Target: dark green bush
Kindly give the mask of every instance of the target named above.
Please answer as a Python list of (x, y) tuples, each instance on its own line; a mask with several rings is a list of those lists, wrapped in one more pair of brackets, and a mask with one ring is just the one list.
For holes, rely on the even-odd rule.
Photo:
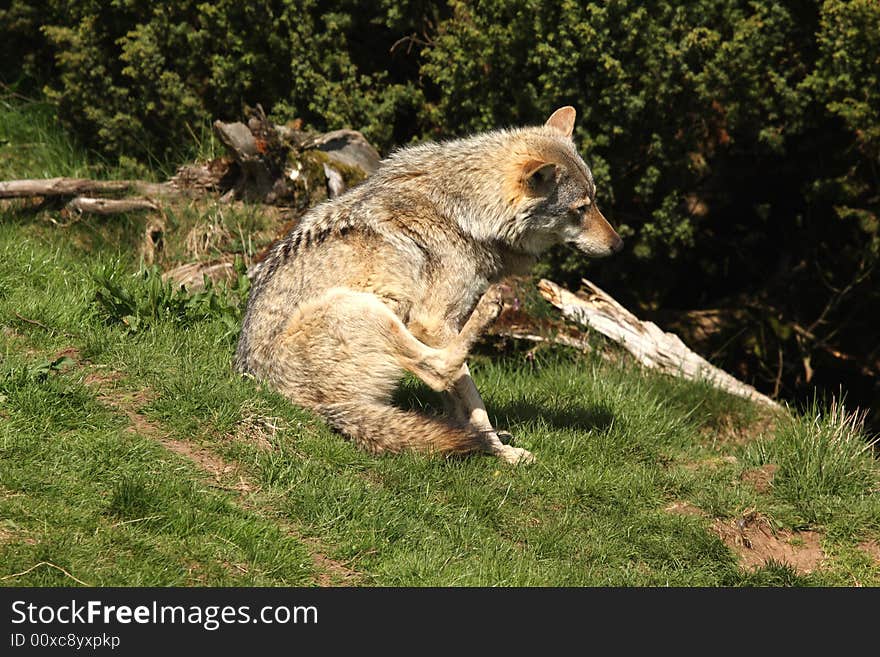
[[(741, 314), (732, 336), (722, 332), (729, 366), (772, 387), (801, 388), (845, 364), (874, 396), (880, 360), (874, 324), (880, 305), (875, 267), (880, 247), (880, 4), (875, 0), (718, 0), (584, 3), (565, 0), (381, 0), (368, 4), (345, 0), (275, 0), (200, 2), (14, 0), (0, 15), (5, 30), (0, 73), (6, 80), (43, 79), (64, 120), (85, 143), (110, 153), (168, 158), (212, 118), (239, 119), (244, 104), (260, 103), (279, 120), (298, 117), (315, 128), (355, 127), (384, 150), (413, 139), (439, 138), (497, 126), (541, 122), (557, 105), (575, 104), (580, 116), (576, 137), (600, 184), (600, 201), (629, 243), (624, 255), (601, 265), (601, 282), (626, 302), (644, 309), (734, 307)], [(562, 249), (546, 258), (545, 271), (571, 284), (585, 272), (586, 262)]]
[[(150, 2), (139, 0), (44, 2), (13, 0), (8, 10), (0, 10), (0, 24), (7, 25), (8, 37), (3, 46), (2, 77), (42, 76), (64, 119), (86, 143), (105, 152), (161, 157), (178, 154), (181, 143), (191, 143), (197, 130), (212, 118), (239, 119), (245, 103), (262, 105), (321, 126), (348, 124), (360, 127), (372, 140), (385, 144), (411, 136), (412, 126), (400, 126), (424, 104), (415, 80), (400, 74), (393, 80), (384, 63), (397, 21), (404, 20), (396, 3), (387, 0), (388, 14), (379, 4), (373, 14), (362, 14), (354, 1), (287, 0), (246, 2)], [(417, 73), (411, 61), (403, 64)], [(54, 69), (46, 66), (54, 57)]]

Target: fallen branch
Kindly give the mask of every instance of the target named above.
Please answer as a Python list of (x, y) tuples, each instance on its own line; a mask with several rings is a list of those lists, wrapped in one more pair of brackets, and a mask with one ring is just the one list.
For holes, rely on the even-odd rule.
[(65, 207), (68, 211), (80, 214), (86, 213), (104, 215), (108, 215), (139, 211), (154, 211), (159, 209), (155, 202), (145, 198), (106, 199), (78, 196), (70, 201)]
[(337, 196), (372, 173), (378, 166), (380, 155), (358, 131), (344, 130), (316, 134), (285, 126), (276, 126), (258, 105), (246, 123), (214, 121), (214, 132), (229, 152), (229, 156), (182, 166), (170, 180), (160, 183), (137, 180), (107, 181), (65, 177), (0, 181), (0, 200), (33, 198), (71, 200), (67, 208), (71, 212), (107, 215), (135, 211), (158, 211), (160, 202), (182, 196), (217, 196), (222, 203), (236, 199), (293, 208), (299, 212), (323, 198)]
[[(333, 198), (375, 171), (380, 161), (379, 152), (357, 131), (344, 129), (321, 134), (303, 132), (295, 128), (274, 125), (259, 105), (252, 112), (246, 124), (241, 122), (228, 123), (218, 120), (213, 123), (214, 133), (225, 146), (237, 165), (238, 176), (225, 199), (235, 198), (271, 204), (302, 206), (297, 198), (305, 193), (312, 201), (316, 189), (320, 187), (328, 197)], [(303, 174), (312, 179), (302, 181)]]
[(153, 183), (145, 181), (126, 180), (120, 181), (108, 181), (62, 177), (47, 179), (32, 179), (0, 181), (0, 199), (40, 197), (58, 197), (102, 194), (120, 194), (132, 191), (147, 196), (154, 196), (173, 195), (180, 192), (176, 187), (167, 183)]
[(544, 278), (538, 285), (541, 295), (554, 306), (560, 309), (564, 317), (593, 329), (620, 344), (640, 362), (647, 367), (690, 380), (705, 381), (729, 393), (775, 408), (781, 408), (778, 403), (710, 363), (687, 347), (676, 334), (665, 332), (652, 322), (643, 322), (597, 286), (586, 279), (582, 281), (587, 290), (586, 298), (579, 296)]

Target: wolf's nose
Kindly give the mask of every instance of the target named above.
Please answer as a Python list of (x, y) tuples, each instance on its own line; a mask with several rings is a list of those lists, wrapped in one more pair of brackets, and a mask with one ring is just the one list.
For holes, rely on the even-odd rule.
[(617, 253), (617, 252), (621, 251), (624, 245), (624, 241), (618, 236), (617, 236), (611, 247), (613, 253)]

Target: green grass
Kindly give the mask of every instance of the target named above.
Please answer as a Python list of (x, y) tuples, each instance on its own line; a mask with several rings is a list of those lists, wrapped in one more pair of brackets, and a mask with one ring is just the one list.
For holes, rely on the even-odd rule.
[[(880, 520), (875, 505), (877, 494), (877, 465), (873, 448), (877, 441), (867, 441), (863, 433), (864, 415), (856, 411), (848, 412), (840, 402), (833, 400), (825, 407), (814, 400), (800, 415), (788, 417), (781, 423), (772, 441), (760, 440), (747, 451), (747, 458), (757, 465), (774, 462), (778, 467), (774, 480), (775, 495), (790, 506), (793, 523), (807, 525), (822, 524), (839, 533), (851, 533), (854, 528), (869, 526), (880, 529)], [(863, 516), (854, 522), (855, 516)]]
[[(486, 456), (449, 460), (413, 455), (374, 457), (363, 453), (308, 413), (230, 369), (235, 336), (229, 320), (237, 316), (245, 289), (215, 289), (195, 300), (161, 284), (156, 273), (142, 269), (135, 247), (144, 217), (89, 219), (61, 227), (45, 220), (49, 212), (0, 207), (0, 579), (1, 585), (300, 585), (501, 585), (839, 586), (880, 584), (880, 567), (858, 545), (880, 537), (879, 471), (856, 422), (839, 408), (819, 405), (771, 421), (763, 410), (710, 388), (646, 372), (621, 357), (613, 362), (563, 349), (495, 352), (486, 345), (472, 358), (472, 371), (494, 421), (538, 457), (535, 466), (512, 468)], [(756, 511), (779, 529), (820, 531), (826, 562), (812, 573), (801, 573), (773, 560), (755, 572), (740, 569), (734, 552), (711, 531), (716, 518), (726, 520)], [(87, 155), (75, 151), (54, 170), (45, 165), (54, 153), (65, 153), (63, 138), (36, 122), (46, 142), (31, 159), (21, 160), (14, 133), (0, 149), (0, 162), (24, 162), (16, 176), (90, 171)], [(406, 379), (396, 402), (431, 412), (440, 406), (436, 396), (413, 379)], [(227, 209), (224, 224), (265, 229), (256, 209)], [(778, 468), (772, 485), (760, 491), (743, 475), (771, 462)], [(184, 209), (170, 230), (188, 230), (199, 221), (196, 210)], [(671, 513), (670, 504), (687, 502), (702, 514)]]

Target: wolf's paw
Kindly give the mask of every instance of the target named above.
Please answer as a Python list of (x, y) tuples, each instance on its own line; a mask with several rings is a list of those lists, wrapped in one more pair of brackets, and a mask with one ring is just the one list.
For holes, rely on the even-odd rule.
[(488, 288), (478, 302), (474, 312), (479, 314), (485, 323), (489, 323), (495, 320), (500, 314), (505, 306), (505, 299), (509, 292), (508, 286), (501, 284), (494, 284)]
[(535, 463), (535, 458), (532, 453), (525, 449), (521, 448), (513, 447), (509, 445), (504, 445), (502, 450), (499, 450), (496, 454), (499, 458), (512, 465), (527, 465)]

